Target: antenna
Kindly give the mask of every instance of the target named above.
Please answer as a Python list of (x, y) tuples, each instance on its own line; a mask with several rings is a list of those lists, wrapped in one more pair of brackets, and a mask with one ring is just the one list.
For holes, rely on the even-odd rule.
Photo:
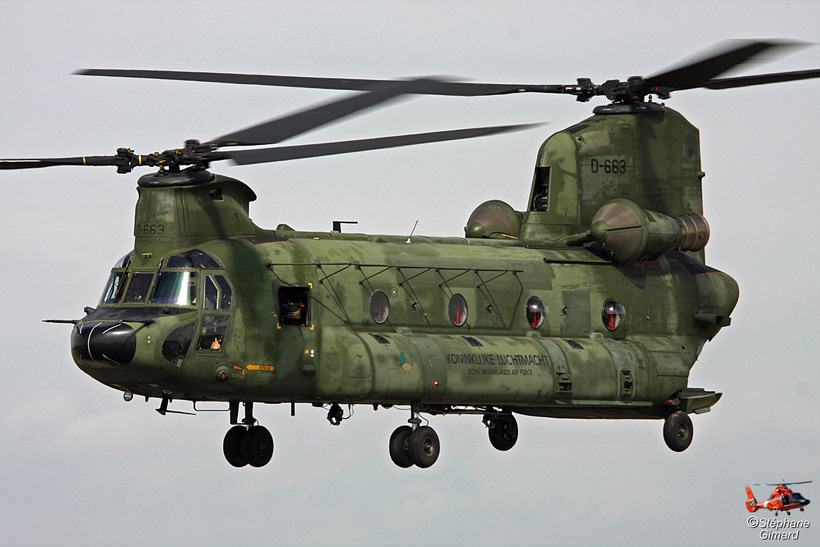
[(418, 220), (416, 220), (413, 228), (410, 235), (409, 235), (407, 240), (406, 243), (411, 243), (411, 238), (414, 233), (416, 228), (418, 224)]

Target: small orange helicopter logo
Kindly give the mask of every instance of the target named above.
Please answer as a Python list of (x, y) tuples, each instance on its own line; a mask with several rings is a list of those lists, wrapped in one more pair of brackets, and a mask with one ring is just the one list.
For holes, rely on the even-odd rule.
[(789, 485), (809, 483), (813, 481), (802, 481), (798, 482), (771, 484), (755, 484), (751, 486), (775, 486), (775, 490), (767, 500), (759, 502), (755, 499), (754, 495), (750, 487), (746, 485), (747, 498), (746, 507), (749, 512), (755, 512), (759, 509), (767, 509), (770, 511), (775, 511), (775, 516), (780, 511), (785, 511), (789, 516), (791, 510), (799, 508), (801, 512), (811, 501), (803, 497), (799, 492), (795, 492), (787, 486)]

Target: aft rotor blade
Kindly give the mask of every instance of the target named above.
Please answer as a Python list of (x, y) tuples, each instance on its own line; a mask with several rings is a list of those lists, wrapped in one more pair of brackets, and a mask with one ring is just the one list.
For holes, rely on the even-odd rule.
[(811, 70), (798, 71), (745, 76), (717, 79), (707, 81), (702, 87), (710, 89), (725, 89), (752, 86), (782, 82), (795, 81), (816, 78), (820, 77), (820, 69)]
[(342, 154), (356, 152), (400, 147), (427, 143), (467, 139), (536, 127), (543, 124), (522, 124), (518, 125), (498, 126), (442, 131), (366, 139), (280, 147), (250, 150), (218, 152), (221, 158), (231, 159), (236, 163), (241, 165), (274, 162)]
[(734, 46), (700, 60), (645, 79), (643, 85), (650, 88), (659, 87), (674, 90), (681, 90), (702, 87), (708, 82), (717, 76), (773, 48), (795, 47), (800, 43), (781, 41), (731, 41)]
[[(205, 72), (119, 69), (83, 69), (74, 73), (81, 75), (204, 82), (285, 87), (361, 91), (371, 91), (378, 88), (402, 83), (402, 80), (355, 79), (249, 74)], [(475, 96), (507, 94), (525, 92), (558, 93), (566, 93), (561, 85), (506, 84), (459, 82), (440, 80), (427, 80), (427, 84), (404, 92), (410, 94), (458, 96)]]

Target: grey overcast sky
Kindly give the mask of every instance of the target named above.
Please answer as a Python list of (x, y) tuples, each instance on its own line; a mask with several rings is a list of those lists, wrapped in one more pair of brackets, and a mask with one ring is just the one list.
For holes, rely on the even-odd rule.
[[(353, 418), (331, 428), (321, 409), (262, 406), (256, 415), (276, 438), (276, 452), (268, 467), (233, 469), (223, 459), (220, 446), (229, 421), (224, 413), (160, 417), (154, 400), (125, 403), (121, 394), (88, 378), (71, 362), (66, 325), (42, 324), (44, 318), (76, 318), (98, 299), (111, 265), (131, 248), (136, 175), (117, 175), (111, 168), (63, 168), (0, 173), (0, 350), (3, 380), (0, 384), (0, 545), (630, 545), (758, 545), (760, 531), (747, 528), (744, 485), (757, 482), (816, 480), (800, 489), (808, 499), (819, 498), (820, 360), (818, 349), (820, 294), (818, 144), (820, 80), (735, 90), (679, 92), (667, 102), (701, 130), (705, 212), (713, 231), (707, 261), (738, 279), (742, 295), (731, 326), (705, 347), (689, 384), (725, 393), (711, 413), (695, 417), (695, 440), (688, 452), (672, 453), (662, 441), (661, 422), (519, 419), (520, 441), (508, 454), (493, 450), (478, 416), (431, 418), (442, 442), (441, 458), (433, 468), (400, 470), (390, 462), (386, 444), (393, 429), (408, 419), (404, 411), (357, 408)], [(503, 83), (573, 83), (579, 76), (602, 80), (656, 73), (726, 38), (786, 38), (818, 42), (820, 4), (816, 0), (655, 2), (651, 1), (296, 2), (0, 1), (0, 158), (110, 154), (123, 145), (144, 153), (180, 146), (186, 138), (208, 139), (338, 96), (329, 91), (93, 78), (71, 75), (78, 68), (144, 68), (371, 78), (441, 75)], [(550, 122), (539, 129), (469, 141), (251, 167), (219, 165), (214, 170), (245, 180), (258, 194), (250, 215), (265, 228), (284, 222), (298, 229), (329, 230), (333, 219), (356, 219), (362, 232), (406, 234), (418, 219), (417, 234), (460, 235), (472, 209), (483, 201), (497, 198), (524, 209), (538, 147), (548, 135), (591, 115), (592, 106), (563, 96), (526, 95), (484, 98), (417, 97), (290, 140), (294, 144), (496, 124)], [(820, 67), (819, 45), (737, 73), (785, 71)], [(820, 499), (798, 516), (811, 521), (798, 543), (820, 545)]]

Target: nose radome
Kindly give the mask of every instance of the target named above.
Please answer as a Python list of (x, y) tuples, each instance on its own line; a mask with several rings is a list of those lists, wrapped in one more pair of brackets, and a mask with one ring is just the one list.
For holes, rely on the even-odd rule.
[(88, 364), (121, 366), (127, 364), (133, 359), (136, 352), (136, 334), (133, 328), (126, 324), (119, 322), (99, 321), (80, 324), (72, 330), (71, 343), (72, 351), (78, 364), (81, 361)]

